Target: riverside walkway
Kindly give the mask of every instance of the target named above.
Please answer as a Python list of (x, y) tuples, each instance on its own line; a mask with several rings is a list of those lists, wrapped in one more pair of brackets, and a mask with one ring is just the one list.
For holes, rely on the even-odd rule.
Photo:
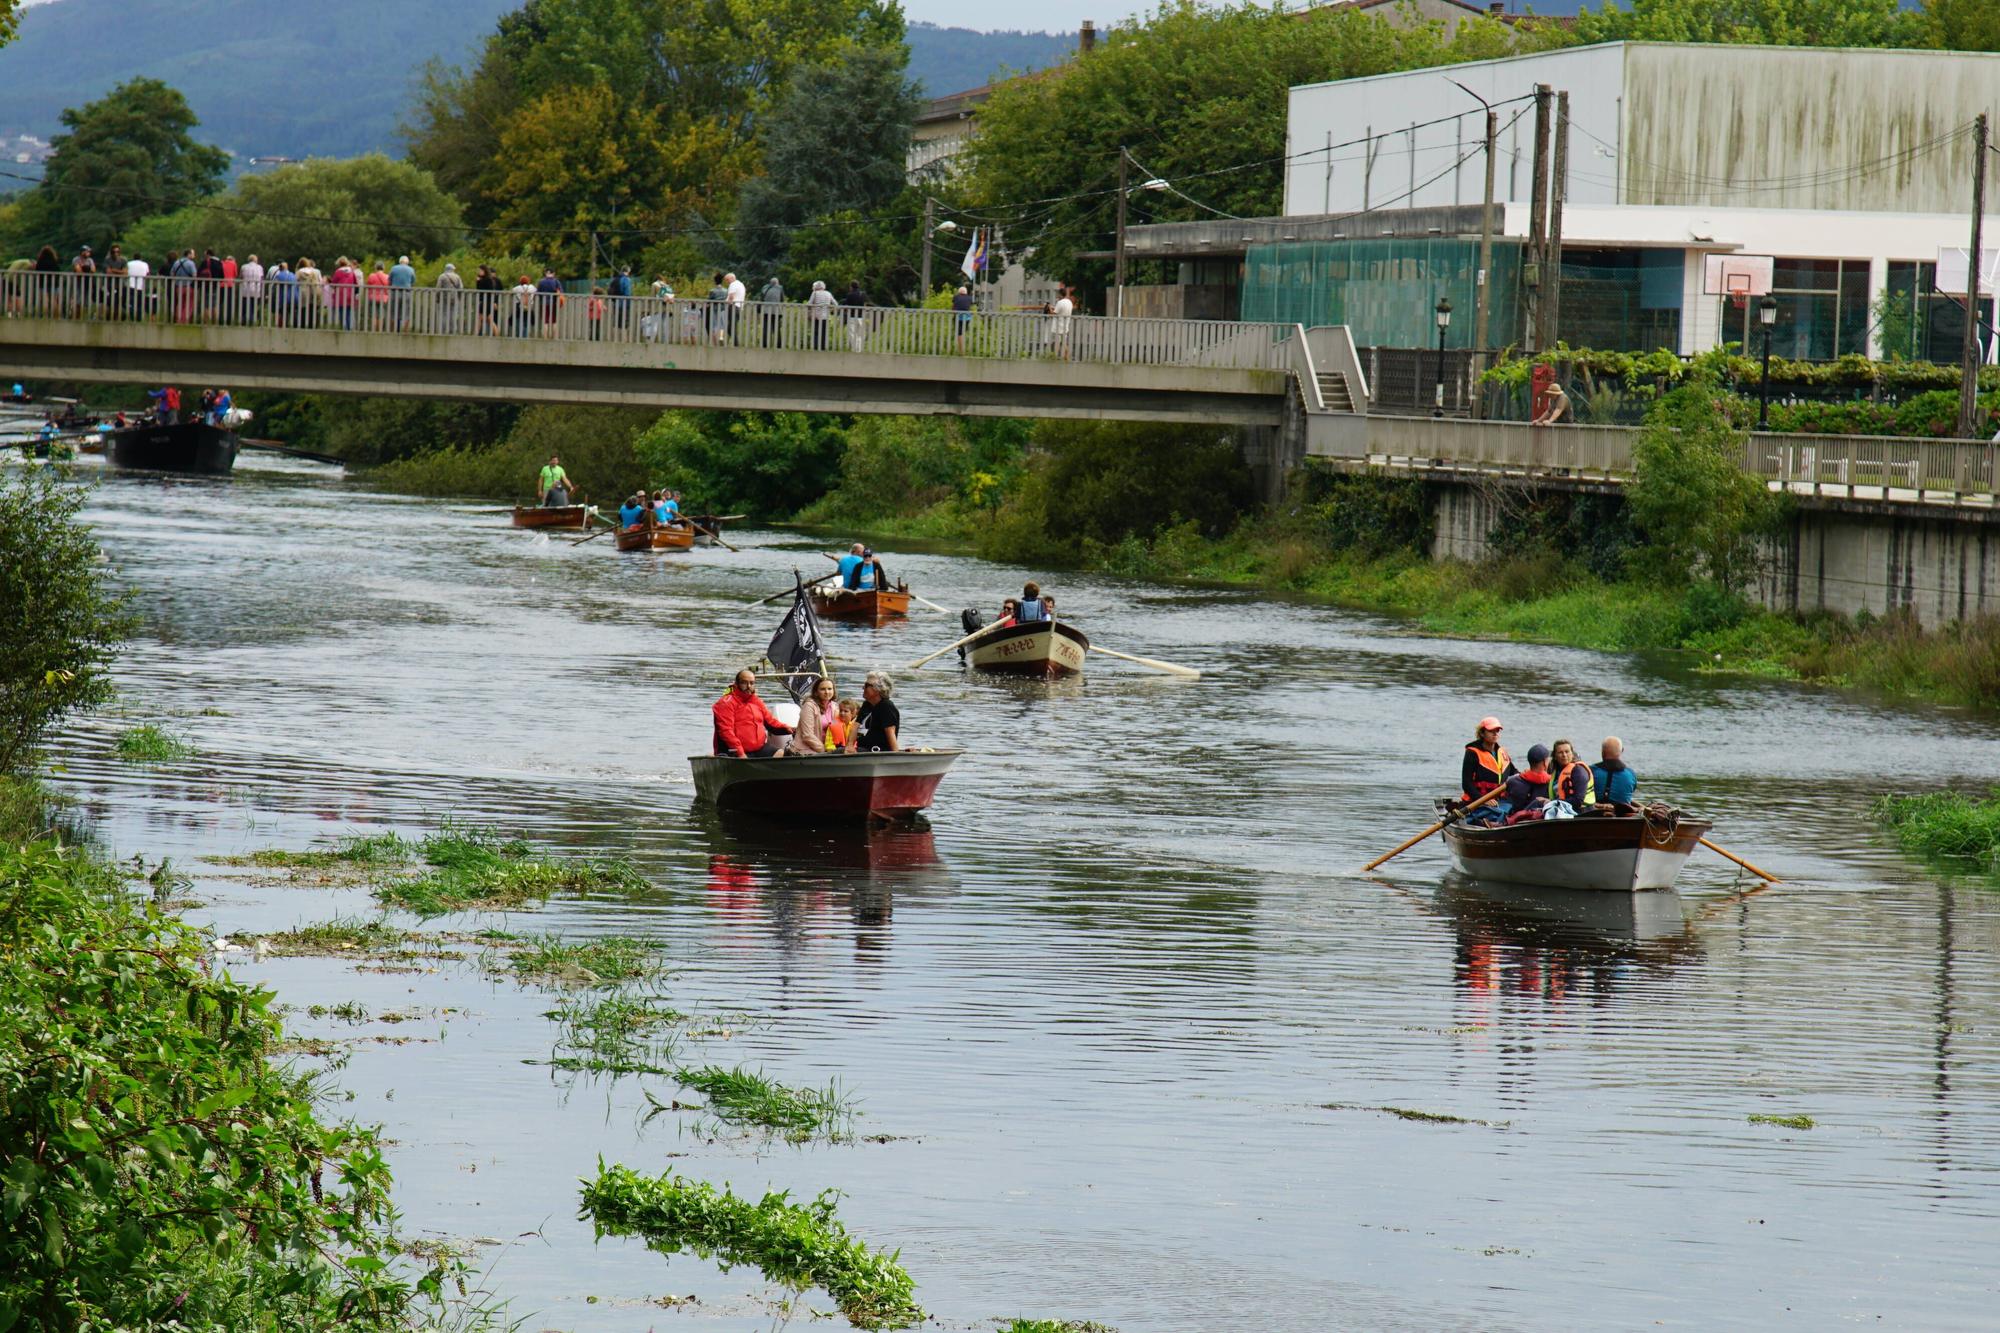
[(1311, 377), (1307, 335), (1296, 325), (1094, 317), (869, 307), (831, 309), (821, 319), (804, 304), (760, 305), (445, 289), (227, 283), (209, 280), (10, 272), (0, 278), (0, 373), (10, 378), (132, 383), (201, 382), (250, 389), (519, 402), (861, 413), (897, 413), (1109, 419), (1268, 427), (1284, 425), (1297, 381)]

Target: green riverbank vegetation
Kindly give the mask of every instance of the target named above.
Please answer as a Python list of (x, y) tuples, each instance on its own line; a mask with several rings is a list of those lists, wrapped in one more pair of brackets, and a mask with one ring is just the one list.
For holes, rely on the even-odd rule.
[(42, 832), (31, 785), (10, 778), (9, 821), (0, 832), (0, 1271), (0, 1326), (54, 1330), (173, 1327), (202, 1329), (494, 1327), (490, 1312), (444, 1305), (464, 1270), (449, 1260), (412, 1270), (396, 1232), (389, 1173), (374, 1131), (325, 1117), (319, 1082), (280, 1058), (288, 1046), (269, 993), (216, 974), (205, 937), (128, 890), (120, 872), (84, 849)]
[(1880, 798), (1874, 807), (1877, 816), (1907, 850), (1940, 869), (1981, 878), (1992, 884), (2000, 884), (2000, 787), (1981, 796), (1952, 791)]

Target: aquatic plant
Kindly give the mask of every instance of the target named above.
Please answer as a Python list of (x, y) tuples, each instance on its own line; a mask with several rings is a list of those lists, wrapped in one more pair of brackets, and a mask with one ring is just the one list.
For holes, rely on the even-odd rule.
[(192, 745), (183, 738), (152, 724), (142, 724), (123, 731), (116, 740), (115, 750), (120, 758), (138, 762), (169, 762), (187, 759), (195, 753)]
[(712, 1185), (675, 1176), (671, 1171), (656, 1178), (643, 1176), (622, 1165), (600, 1164), (598, 1174), (582, 1191), (582, 1214), (592, 1220), (597, 1236), (638, 1236), (654, 1251), (670, 1256), (684, 1251), (718, 1261), (725, 1271), (736, 1265), (753, 1265), (771, 1280), (800, 1291), (815, 1287), (825, 1291), (854, 1326), (865, 1329), (896, 1329), (914, 1326), (925, 1316), (914, 1300), (915, 1282), (899, 1264), (900, 1250), (883, 1254), (851, 1236), (835, 1215), (836, 1191), (825, 1191), (809, 1204), (794, 1204), (786, 1192), (771, 1192), (755, 1203)]
[(620, 994), (563, 1003), (544, 1015), (560, 1024), (558, 1036), (548, 1064), (557, 1069), (615, 1076), (641, 1073), (668, 1074), (675, 1036), (674, 1026), (686, 1017), (655, 997)]
[(1464, 1124), (1498, 1128), (1505, 1128), (1508, 1122), (1498, 1122), (1412, 1108), (1389, 1106), (1374, 1106), (1344, 1103), (1324, 1103), (1321, 1109), (1338, 1110), (1359, 1110), (1391, 1115), (1406, 1121), (1435, 1124)]
[(660, 944), (631, 937), (611, 936), (580, 940), (566, 940), (553, 934), (528, 938), (509, 960), (519, 979), (555, 984), (593, 986), (614, 985), (646, 978), (659, 971)]
[(1816, 1127), (1816, 1121), (1810, 1115), (1781, 1115), (1753, 1113), (1747, 1116), (1749, 1123), (1770, 1125), (1800, 1130), (1810, 1130)]
[(1959, 792), (1936, 792), (1913, 796), (1888, 796), (1877, 800), (1873, 811), (1895, 834), (1904, 848), (1928, 860), (1950, 867), (2000, 876), (2000, 788), (1993, 789), (1984, 800)]
[(777, 1132), (791, 1142), (802, 1143), (817, 1137), (838, 1138), (853, 1115), (850, 1098), (833, 1082), (823, 1089), (790, 1088), (741, 1067), (729, 1069), (712, 1066), (696, 1069), (679, 1069), (673, 1072), (676, 1083), (706, 1096), (708, 1112), (728, 1124), (756, 1126)]
[(1052, 1320), (1017, 1317), (999, 1329), (998, 1333), (1117, 1333), (1112, 1327), (1093, 1321)]
[(375, 890), (379, 902), (427, 917), (472, 909), (508, 909), (545, 901), (552, 893), (641, 886), (646, 882), (626, 863), (614, 861), (565, 861), (538, 855), (530, 843), (492, 829), (448, 819), (417, 848), (427, 870), (417, 875), (385, 881)]
[(275, 953), (294, 955), (319, 955), (350, 951), (377, 952), (398, 947), (408, 938), (407, 933), (391, 925), (384, 919), (340, 918), (302, 926), (266, 937), (267, 942)]

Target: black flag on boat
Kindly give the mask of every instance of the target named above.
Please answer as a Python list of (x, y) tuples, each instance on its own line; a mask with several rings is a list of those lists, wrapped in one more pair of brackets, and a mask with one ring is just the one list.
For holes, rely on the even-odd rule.
[(805, 587), (796, 570), (794, 581), (798, 583), (794, 604), (775, 633), (766, 654), (775, 671), (788, 674), (783, 681), (794, 700), (802, 705), (810, 693), (814, 675), (823, 672), (825, 654), (818, 623)]

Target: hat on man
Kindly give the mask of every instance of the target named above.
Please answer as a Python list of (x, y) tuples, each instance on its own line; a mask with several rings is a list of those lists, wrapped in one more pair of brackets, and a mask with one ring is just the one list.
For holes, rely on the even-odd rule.
[(1490, 715), (1480, 720), (1477, 730), (1489, 730), (1497, 732), (1503, 730), (1502, 724), (1497, 717)]
[(1531, 766), (1538, 766), (1547, 760), (1550, 755), (1550, 749), (1545, 745), (1537, 743), (1531, 746), (1527, 754), (1528, 761)]

